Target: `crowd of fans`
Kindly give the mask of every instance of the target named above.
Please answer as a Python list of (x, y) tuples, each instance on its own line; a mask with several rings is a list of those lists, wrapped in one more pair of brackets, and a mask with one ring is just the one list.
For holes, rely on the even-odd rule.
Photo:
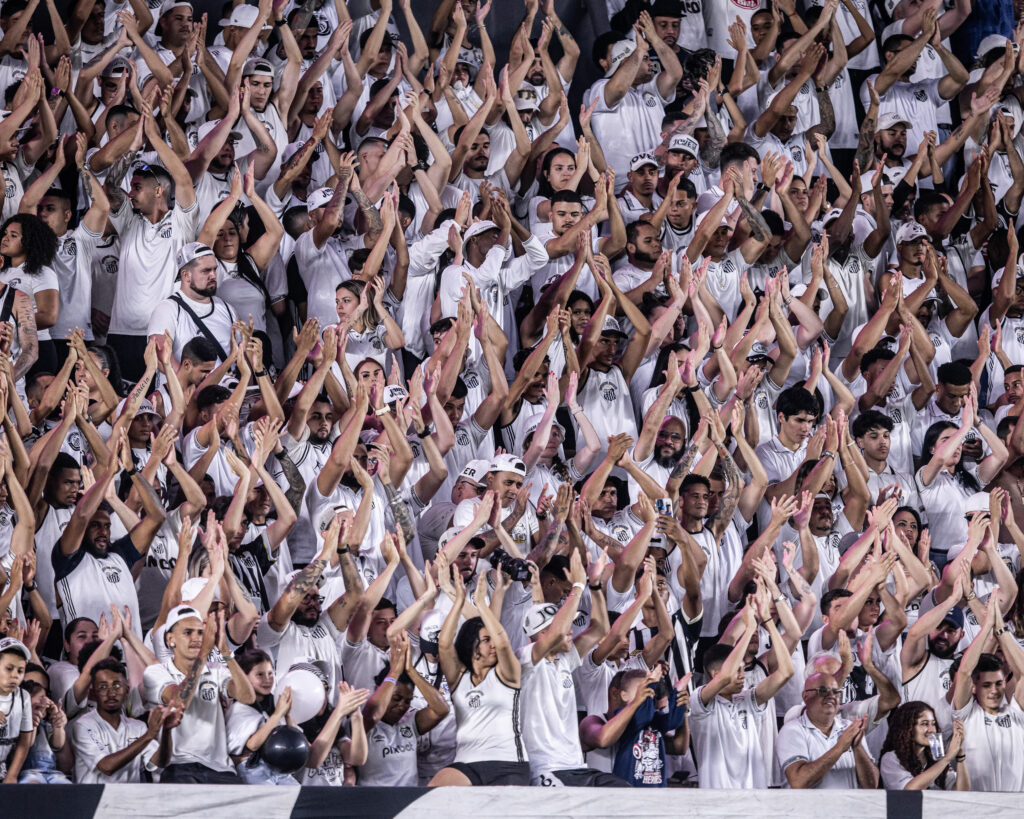
[(1024, 545), (1024, 269), (1017, 228), (1024, 188), (1024, 31), (1009, 0), (653, 0), (611, 0), (595, 14), (591, 69), (551, 0), (531, 0), (501, 62), (488, 33), (491, 0), (440, 0), (428, 26), (404, 0), (229, 3), (216, 23), (186, 1), (7, 0), (0, 9), (2, 227), (0, 245), (0, 775), (6, 783), (242, 782), (287, 785), (561, 785), (1024, 790), (1024, 609), (1020, 553)]

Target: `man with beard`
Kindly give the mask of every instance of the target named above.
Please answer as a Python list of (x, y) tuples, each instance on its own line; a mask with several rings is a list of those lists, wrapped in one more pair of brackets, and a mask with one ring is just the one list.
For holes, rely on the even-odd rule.
[(940, 731), (948, 737), (952, 730), (952, 709), (950, 697), (952, 686), (951, 669), (958, 646), (964, 634), (964, 614), (960, 604), (964, 596), (963, 575), (955, 577), (952, 593), (918, 618), (905, 637), (900, 657), (902, 669), (902, 698), (904, 702), (918, 700), (931, 704)]
[(884, 175), (894, 186), (902, 179), (911, 165), (910, 160), (906, 158), (907, 132), (911, 125), (906, 116), (896, 111), (889, 111), (879, 116), (875, 136), (875, 158), (880, 161), (884, 159)]
[[(146, 553), (166, 517), (163, 506), (150, 485), (140, 476), (133, 463), (121, 463), (118, 457), (111, 456), (96, 481), (78, 501), (69, 521), (52, 554), (56, 588), (62, 604), (61, 617), (65, 623), (83, 615), (97, 622), (114, 604), (120, 611), (127, 607), (131, 614), (133, 630), (141, 638), (139, 606), (131, 569)], [(112, 510), (103, 499), (119, 467), (127, 471), (143, 503), (144, 517), (127, 535), (112, 543), (110, 539)], [(118, 451), (123, 451), (125, 435), (123, 431), (113, 443)]]
[(105, 658), (92, 667), (90, 698), (97, 707), (85, 711), (69, 724), (68, 738), (72, 745), (75, 759), (75, 783), (80, 784), (127, 784), (143, 782), (143, 770), (149, 763), (161, 768), (161, 748), (170, 750), (171, 731), (180, 721), (180, 713), (172, 708), (153, 707), (146, 723), (129, 717), (123, 711), (130, 687), (124, 666), (114, 658)]
[[(640, 221), (632, 221), (625, 228), (627, 261), (616, 268), (613, 274), (613, 280), (617, 287), (623, 291), (631, 302), (638, 303), (642, 300), (644, 291), (649, 289), (653, 271), (662, 254), (662, 246), (658, 229), (645, 218)], [(662, 275), (653, 277), (660, 287)]]
[[(293, 573), (282, 595), (268, 612), (262, 615), (256, 628), (257, 643), (272, 656), (278, 669), (285, 670), (298, 663), (316, 662), (327, 672), (329, 697), (335, 692), (340, 678), (341, 663), (338, 645), (357, 605), (363, 597), (363, 585), (349, 548), (339, 546), (341, 515), (335, 515), (325, 534), (322, 551), (305, 568)], [(335, 562), (339, 563), (346, 593), (332, 601), (326, 601), (321, 597), (323, 572)]]
[[(173, 291), (173, 283), (182, 264), (175, 265), (176, 253), (195, 238), (198, 227), (198, 207), (191, 178), (182, 161), (163, 139), (152, 113), (147, 110), (141, 118), (141, 129), (137, 126), (131, 146), (109, 169), (104, 183), (111, 210), (109, 218), (121, 240), (119, 270), (108, 336), (109, 343), (117, 349), (124, 378), (134, 382), (142, 375), (148, 323), (159, 303)], [(155, 148), (163, 165), (146, 164), (131, 168), (141, 147), (143, 131)], [(120, 184), (132, 168), (131, 190), (126, 194)], [(181, 346), (197, 333), (192, 333), (180, 341)]]
[(915, 313), (926, 298), (933, 294), (935, 279), (933, 275), (927, 275), (924, 268), (928, 254), (929, 237), (924, 227), (914, 220), (909, 220), (902, 224), (896, 234), (895, 240), (897, 250), (896, 265), (881, 275), (878, 283), (880, 288), (885, 289), (893, 277), (900, 279), (908, 310)]
[(171, 336), (174, 359), (179, 361), (184, 345), (196, 336), (203, 335), (219, 345), (218, 361), (226, 361), (231, 342), (232, 325), (235, 320), (235, 313), (224, 300), (216, 297), (218, 269), (217, 260), (211, 248), (199, 242), (190, 242), (177, 253), (177, 265), (181, 280), (180, 292), (165, 299), (157, 305), (149, 321), (149, 335), (158, 345), (163, 343), (165, 331)]

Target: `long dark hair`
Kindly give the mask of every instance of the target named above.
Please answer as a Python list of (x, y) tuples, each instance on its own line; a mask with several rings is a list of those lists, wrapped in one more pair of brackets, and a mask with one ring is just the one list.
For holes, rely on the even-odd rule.
[(554, 192), (546, 175), (550, 170), (554, 158), (560, 155), (567, 155), (572, 157), (576, 162), (576, 156), (574, 152), (566, 148), (560, 146), (556, 146), (544, 155), (541, 165), (541, 170), (537, 177), (538, 185), (538, 195), (550, 198)]
[[(23, 268), (26, 273), (33, 275), (38, 274), (43, 266), (51, 265), (57, 250), (57, 237), (51, 228), (37, 216), (30, 214), (19, 213), (7, 219), (4, 223), (0, 233), (4, 232), (11, 223), (20, 225), (22, 234), (21, 241), (26, 258)], [(8, 257), (4, 257), (4, 267), (11, 267), (11, 259)]]
[[(247, 675), (254, 668), (264, 662), (274, 663), (267, 652), (257, 649), (249, 649), (239, 656), (237, 661), (243, 672)], [(273, 712), (275, 706), (273, 694), (267, 694), (262, 697), (258, 695), (251, 707), (264, 714), (269, 715)]]
[(460, 661), (470, 673), (473, 668), (473, 659), (479, 644), (479, 634), (485, 628), (482, 618), (478, 616), (466, 620), (459, 629), (453, 646)]
[[(958, 425), (949, 421), (938, 421), (930, 426), (927, 430), (922, 443), (922, 461), (927, 464), (933, 456), (933, 450), (941, 434), (950, 429), (959, 429)], [(953, 476), (964, 488), (972, 492), (980, 491), (981, 487), (977, 480), (965, 469), (962, 456), (954, 468)]]
[[(911, 701), (902, 704), (888, 716), (888, 734), (881, 750), (881, 755), (889, 751), (893, 752), (904, 769), (908, 771), (912, 776), (916, 776), (937, 762), (932, 756), (930, 747), (923, 747), (923, 763), (913, 736), (917, 721), (924, 712), (935, 714), (934, 708), (923, 701)], [(935, 784), (945, 790), (948, 769), (936, 779)]]

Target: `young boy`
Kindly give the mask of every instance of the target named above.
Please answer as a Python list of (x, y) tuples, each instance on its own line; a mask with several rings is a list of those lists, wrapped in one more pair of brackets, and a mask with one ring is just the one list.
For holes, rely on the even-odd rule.
[(14, 638), (0, 638), (0, 710), (6, 718), (0, 726), (0, 775), (4, 784), (16, 784), (33, 737), (33, 724), (31, 700), (29, 693), (20, 688), (31, 655), (27, 647)]

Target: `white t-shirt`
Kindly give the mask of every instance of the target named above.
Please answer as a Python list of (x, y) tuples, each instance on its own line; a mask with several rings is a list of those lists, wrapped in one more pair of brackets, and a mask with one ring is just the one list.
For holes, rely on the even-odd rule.
[(417, 748), (420, 735), (416, 722), (417, 711), (410, 708), (394, 726), (379, 720), (367, 733), (367, 763), (357, 769), (359, 786), (409, 787), (418, 786)]
[(545, 773), (583, 767), (584, 762), (579, 737), (576, 698), (572, 674), (580, 665), (580, 657), (574, 645), (553, 659), (543, 658), (535, 664), (532, 657), (533, 643), (529, 643), (516, 652), (522, 667), (521, 689), (523, 720), (523, 734), (529, 758), (532, 777), (536, 778)]
[(998, 791), (1019, 792), (1024, 791), (1024, 712), (1013, 697), (1000, 708), (998, 714), (992, 715), (984, 711), (973, 697), (963, 709), (954, 710), (953, 716), (963, 721), (966, 735), (962, 752), (966, 754), (972, 791)]
[(329, 699), (333, 700), (340, 677), (341, 668), (337, 645), (340, 636), (329, 614), (325, 611), (313, 626), (304, 626), (290, 620), (282, 631), (278, 632), (270, 626), (267, 613), (263, 615), (258, 622), (256, 633), (259, 646), (270, 653), (274, 660), (277, 676), (282, 676), (296, 663), (321, 661), (327, 669)]
[(68, 730), (68, 738), (71, 743), (75, 759), (74, 779), (77, 784), (126, 784), (143, 782), (142, 772), (148, 759), (160, 747), (157, 741), (151, 742), (142, 752), (112, 775), (105, 775), (98, 770), (97, 765), (101, 760), (113, 753), (123, 750), (147, 733), (148, 727), (145, 723), (122, 714), (117, 729), (102, 718), (96, 710), (91, 709), (84, 712), (70, 723)]
[(717, 695), (705, 706), (698, 688), (690, 698), (690, 721), (701, 788), (747, 789), (767, 787), (770, 783), (765, 781), (766, 764), (764, 760), (759, 727), (767, 706), (757, 703), (754, 688), (749, 688), (729, 700)]
[[(11, 267), (0, 271), (0, 282), (16, 289), (22, 290), (28, 295), (34, 309), (36, 309), (36, 293), (51, 290), (60, 292), (61, 286), (57, 274), (51, 266), (43, 265), (38, 273), (32, 274), (25, 271), (22, 266)], [(52, 332), (48, 329), (38, 329), (37, 336), (39, 341), (50, 340)]]
[(148, 324), (147, 335), (159, 335), (166, 331), (170, 333), (173, 343), (173, 351), (175, 358), (179, 360), (184, 346), (196, 336), (206, 336), (184, 307), (175, 300), (179, 298), (194, 312), (218, 342), (225, 355), (230, 350), (231, 328), (236, 314), (223, 299), (215, 296), (205, 303), (192, 299), (176, 288), (175, 297), (161, 300), (153, 312)]
[(589, 107), (596, 97), (598, 102), (593, 115), (592, 125), (594, 133), (601, 145), (609, 165), (615, 170), (617, 194), (625, 187), (631, 158), (640, 153), (652, 150), (661, 142), (661, 127), (666, 105), (675, 99), (674, 89), (668, 100), (662, 97), (655, 78), (642, 85), (629, 88), (623, 98), (615, 106), (609, 106), (606, 100), (605, 93), (609, 78), (599, 79), (584, 94), (584, 105)]

